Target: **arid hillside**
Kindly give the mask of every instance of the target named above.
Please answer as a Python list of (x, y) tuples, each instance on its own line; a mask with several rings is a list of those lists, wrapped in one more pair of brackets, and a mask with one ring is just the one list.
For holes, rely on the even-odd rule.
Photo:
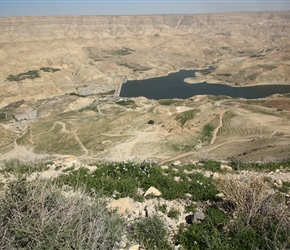
[(245, 160), (282, 160), (289, 159), (290, 146), (289, 115), (290, 106), (289, 95), (276, 95), (260, 100), (233, 99), (223, 96), (197, 96), (184, 100), (148, 100), (142, 97), (127, 99), (112, 95), (125, 75), (129, 79), (142, 79), (164, 75), (182, 69), (194, 69), (216, 66), (214, 71), (200, 71), (196, 77), (184, 79), (191, 84), (197, 81), (220, 82), (236, 86), (242, 86), (256, 84), (290, 84), (290, 11), (280, 12), (211, 14), (200, 15), (109, 16), (53, 17), (30, 17), (4, 18), (0, 19), (0, 134), (0, 160), (11, 159), (17, 157), (27, 160), (50, 156), (63, 157), (78, 157), (85, 160), (92, 160), (108, 158), (116, 160), (132, 159), (136, 157), (153, 158), (162, 162), (178, 160), (191, 161), (205, 158), (224, 159), (241, 158)]
[(283, 12), (243, 13), (188, 15), (119, 16), (41, 17), (13, 17), (0, 19), (0, 60), (1, 64), (0, 75), (0, 108), (14, 101), (34, 99), (35, 100), (51, 97), (73, 92), (84, 95), (113, 91), (120, 81), (120, 77), (125, 75), (130, 79), (143, 79), (155, 76), (164, 75), (182, 69), (191, 69), (202, 68), (214, 64), (217, 68), (212, 75), (202, 76), (210, 81), (219, 81), (233, 85), (240, 85), (276, 83), (288, 84), (290, 77), (290, 11)]

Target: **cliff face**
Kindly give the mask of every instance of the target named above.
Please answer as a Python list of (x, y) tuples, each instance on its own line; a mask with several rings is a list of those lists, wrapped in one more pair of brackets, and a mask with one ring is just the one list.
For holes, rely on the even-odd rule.
[[(69, 92), (90, 93), (102, 92), (114, 89), (119, 82), (120, 76), (125, 75), (130, 79), (142, 79), (154, 76), (167, 74), (172, 71), (187, 68), (198, 68), (213, 64), (218, 67), (211, 79), (239, 85), (266, 83), (289, 83), (290, 77), (290, 11), (283, 12), (241, 13), (190, 15), (118, 16), (43, 17), (13, 17), (0, 19), (0, 61), (2, 66), (0, 70), (0, 101), (7, 103), (19, 99), (22, 91), (22, 97), (31, 98), (43, 98)], [(23, 77), (13, 82), (6, 82), (8, 75), (17, 76), (30, 70), (38, 70), (39, 77)], [(47, 67), (51, 70), (39, 70)]]
[(89, 39), (98, 38), (111, 38), (137, 36), (158, 35), (182, 35), (188, 33), (198, 35), (226, 35), (230, 36), (239, 34), (243, 36), (276, 35), (285, 35), (290, 32), (290, 11), (284, 12), (245, 13), (221, 14), (193, 15), (164, 15), (142, 16), (86, 16), (64, 17), (59, 16), (47, 17), (20, 17), (2, 18), (0, 21), (0, 27), (1, 35), (0, 42), (14, 42), (19, 41), (23, 42), (42, 41), (49, 41), (59, 39), (70, 39), (85, 38)]

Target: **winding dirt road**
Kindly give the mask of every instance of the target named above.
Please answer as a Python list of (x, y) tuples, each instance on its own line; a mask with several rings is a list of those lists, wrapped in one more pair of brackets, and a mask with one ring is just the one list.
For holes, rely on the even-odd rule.
[(227, 110), (226, 111), (222, 111), (219, 115), (219, 126), (214, 129), (216, 130), (214, 130), (212, 138), (210, 144), (211, 145), (215, 142), (217, 135), (218, 131), (223, 125), (223, 117), (225, 113)]

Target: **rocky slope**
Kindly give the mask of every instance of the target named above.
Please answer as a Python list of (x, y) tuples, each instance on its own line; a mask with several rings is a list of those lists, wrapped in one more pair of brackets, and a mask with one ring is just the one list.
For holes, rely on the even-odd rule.
[(282, 12), (187, 15), (122, 16), (38, 17), (13, 17), (0, 19), (0, 61), (2, 66), (0, 70), (0, 107), (22, 99), (41, 99), (66, 93), (75, 92), (86, 95), (114, 90), (120, 81), (120, 77), (125, 75), (130, 79), (140, 79), (167, 74), (172, 71), (187, 68), (193, 69), (215, 64), (218, 68), (209, 79), (239, 85), (266, 83), (289, 83), (290, 73), (290, 46), (289, 42), (290, 26), (290, 11)]

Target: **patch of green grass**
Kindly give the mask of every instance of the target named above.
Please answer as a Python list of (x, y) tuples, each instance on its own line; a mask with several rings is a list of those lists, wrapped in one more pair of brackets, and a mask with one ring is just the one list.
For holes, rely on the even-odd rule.
[(136, 51), (132, 49), (127, 47), (123, 47), (123, 48), (111, 51), (104, 51), (112, 55), (123, 56), (132, 54), (132, 52)]
[(238, 158), (232, 158), (229, 163), (229, 164), (233, 169), (234, 170), (238, 171), (243, 170), (264, 171), (267, 172), (275, 171), (278, 169), (290, 170), (290, 161), (274, 162), (264, 162), (266, 163), (260, 162), (246, 162)]
[(49, 169), (49, 168), (47, 165), (51, 162), (45, 162), (30, 164), (26, 164), (21, 162), (17, 159), (13, 159), (15, 160), (5, 161), (0, 169), (0, 173), (2, 174), (6, 174), (25, 175), (30, 175), (31, 173), (38, 172), (42, 172)]
[(133, 72), (142, 72), (147, 71), (152, 69), (152, 68), (145, 66), (139, 65), (141, 64), (133, 63), (121, 63), (120, 65), (128, 68), (133, 70)]
[(258, 54), (253, 54), (249, 57), (251, 58), (262, 57), (264, 55)]
[(196, 211), (197, 207), (197, 205), (195, 204), (191, 204), (185, 207), (185, 212), (188, 213), (194, 213)]
[(160, 211), (164, 214), (168, 213), (167, 212), (167, 205), (165, 204), (160, 205), (156, 206), (156, 210), (159, 211)]
[(6, 113), (0, 113), (0, 120), (5, 120), (6, 118)]
[[(119, 194), (116, 198), (129, 196), (135, 199), (139, 199), (138, 188), (145, 190), (152, 186), (158, 189), (161, 193), (163, 198), (170, 200), (180, 198), (185, 198), (187, 193), (192, 194), (192, 200), (215, 200), (218, 192), (213, 185), (211, 178), (207, 178), (203, 175), (199, 173), (195, 173), (187, 175), (183, 172), (176, 172), (171, 168), (167, 170), (163, 170), (156, 164), (148, 162), (137, 163), (131, 162), (101, 162), (96, 164), (98, 168), (92, 172), (85, 168), (81, 168), (77, 170), (70, 170), (57, 178), (56, 181), (61, 185), (68, 185), (77, 188), (80, 186), (85, 188), (86, 192), (91, 192), (93, 190), (98, 191), (102, 190), (105, 195), (112, 196), (116, 190)], [(176, 181), (174, 177), (180, 177), (180, 181)]]
[(172, 249), (168, 241), (168, 232), (165, 225), (164, 221), (159, 217), (156, 215), (153, 216), (148, 218), (143, 218), (138, 221), (134, 224), (133, 225), (133, 238), (146, 249), (157, 249), (168, 250)]
[(175, 105), (180, 103), (180, 101), (169, 99), (162, 99), (164, 100), (160, 100), (158, 101), (160, 105), (170, 106)]
[(167, 215), (168, 217), (173, 219), (177, 219), (180, 214), (180, 211), (176, 209), (171, 209), (168, 213)]
[(60, 69), (56, 68), (47, 67), (43, 67), (39, 69), (41, 70), (41, 71), (54, 73), (55, 72), (60, 71)]
[(250, 224), (246, 224), (246, 220), (244, 215), (240, 213), (235, 215), (237, 218), (230, 223), (231, 216), (224, 213), (215, 206), (210, 206), (205, 212), (205, 222), (199, 223), (195, 223), (189, 226), (181, 225), (176, 239), (177, 243), (182, 245), (183, 249), (206, 250), (212, 249), (225, 250), (230, 250), (265, 249), (288, 249), (290, 243), (289, 232), (289, 222), (280, 220), (280, 221), (273, 217), (266, 215), (258, 215), (253, 218)]
[(181, 225), (177, 236), (176, 241), (182, 245), (183, 249), (194, 250), (202, 250), (217, 249), (221, 250), (228, 249), (228, 250), (233, 249), (237, 249), (232, 247), (229, 243), (223, 226), (228, 222), (229, 218), (222, 212), (216, 208), (209, 208), (205, 211), (206, 221), (201, 223), (195, 223), (189, 226)]
[(201, 138), (200, 138), (202, 142), (209, 142), (211, 140), (214, 129), (213, 125), (209, 124), (206, 124), (203, 128), (201, 135)]
[(182, 127), (184, 126), (186, 122), (194, 118), (197, 113), (201, 111), (198, 109), (194, 109), (192, 110), (188, 110), (178, 114), (175, 118), (175, 120), (179, 121), (180, 122)]
[(183, 168), (190, 171), (190, 170), (199, 169), (207, 171), (218, 172), (223, 173), (226, 171), (220, 168), (221, 165), (221, 162), (213, 160), (202, 160), (195, 164), (190, 164), (182, 166), (181, 165), (182, 170)]
[(207, 75), (213, 73), (209, 70), (206, 70), (199, 72), (203, 75)]
[(246, 78), (249, 80), (254, 80), (261, 74), (259, 73), (254, 73), (250, 75)]
[(256, 65), (258, 66), (264, 69), (264, 70), (268, 70), (269, 71), (278, 67), (274, 65), (262, 64), (258, 64), (260, 65)]
[(290, 182), (288, 181), (289, 182), (284, 181), (282, 184), (282, 187), (278, 187), (274, 188), (281, 192), (284, 193), (289, 194), (290, 192)]
[(22, 73), (21, 73), (17, 75), (9, 75), (7, 78), (8, 81), (21, 81), (27, 79), (33, 79), (38, 78), (40, 77), (39, 72), (38, 70), (29, 70), (29, 71)]
[(130, 100), (120, 100), (122, 101), (117, 101), (116, 104), (123, 106), (129, 107), (130, 108), (135, 109), (137, 106), (135, 102), (136, 101)]
[(220, 73), (216, 75), (220, 76), (229, 77), (233, 75), (229, 73)]

